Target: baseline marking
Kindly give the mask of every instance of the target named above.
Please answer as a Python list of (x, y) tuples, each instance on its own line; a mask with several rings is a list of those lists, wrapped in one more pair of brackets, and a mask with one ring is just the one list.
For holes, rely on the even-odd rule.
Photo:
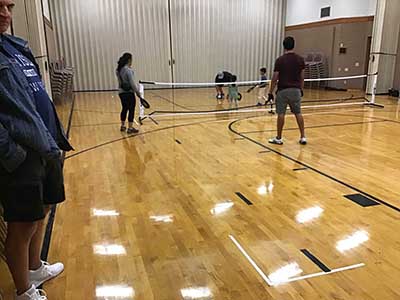
[(233, 235), (228, 235), (231, 240), (243, 255), (250, 263), (257, 272), (266, 283), (270, 286), (275, 286), (287, 283), (318, 277), (332, 274), (359, 268), (366, 266), (364, 263), (361, 263), (349, 266), (334, 269), (328, 272), (321, 272), (302, 276), (296, 277), (291, 278), (277, 282), (271, 281), (269, 278), (261, 269), (244, 249), (240, 244)]

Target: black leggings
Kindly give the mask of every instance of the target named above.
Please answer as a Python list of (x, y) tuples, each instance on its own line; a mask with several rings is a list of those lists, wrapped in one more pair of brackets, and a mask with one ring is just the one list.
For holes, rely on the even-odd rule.
[(128, 122), (133, 122), (134, 118), (135, 109), (136, 103), (136, 99), (135, 94), (131, 93), (121, 93), (123, 94), (119, 94), (119, 96), (121, 100), (122, 108), (120, 116), (121, 121), (125, 122), (126, 121), (127, 113), (129, 112), (128, 118)]

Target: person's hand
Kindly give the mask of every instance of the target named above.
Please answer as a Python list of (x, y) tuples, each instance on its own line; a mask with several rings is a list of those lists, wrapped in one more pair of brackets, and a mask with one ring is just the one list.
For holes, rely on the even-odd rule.
[(304, 97), (304, 92), (302, 88), (301, 91), (301, 97)]
[(268, 102), (273, 102), (274, 100), (274, 95), (271, 93), (269, 93), (268, 96)]

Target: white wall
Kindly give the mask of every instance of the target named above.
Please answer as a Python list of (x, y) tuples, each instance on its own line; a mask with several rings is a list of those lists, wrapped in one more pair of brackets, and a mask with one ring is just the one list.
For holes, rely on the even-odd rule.
[[(288, 26), (314, 22), (331, 19), (347, 17), (370, 16), (375, 15), (377, 0), (287, 0), (287, 16), (286, 25)], [(320, 8), (331, 6), (331, 16), (326, 18), (320, 18)]]

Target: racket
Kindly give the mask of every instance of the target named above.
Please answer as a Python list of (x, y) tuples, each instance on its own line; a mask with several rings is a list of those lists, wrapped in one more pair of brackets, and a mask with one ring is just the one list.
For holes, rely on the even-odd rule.
[(249, 93), (254, 90), (256, 86), (254, 86), (250, 88), (247, 90), (247, 93)]
[(148, 109), (150, 108), (150, 104), (143, 98), (140, 98), (140, 102), (141, 104), (144, 108)]
[(241, 101), (242, 99), (242, 94), (240, 93), (238, 93), (238, 101)]

